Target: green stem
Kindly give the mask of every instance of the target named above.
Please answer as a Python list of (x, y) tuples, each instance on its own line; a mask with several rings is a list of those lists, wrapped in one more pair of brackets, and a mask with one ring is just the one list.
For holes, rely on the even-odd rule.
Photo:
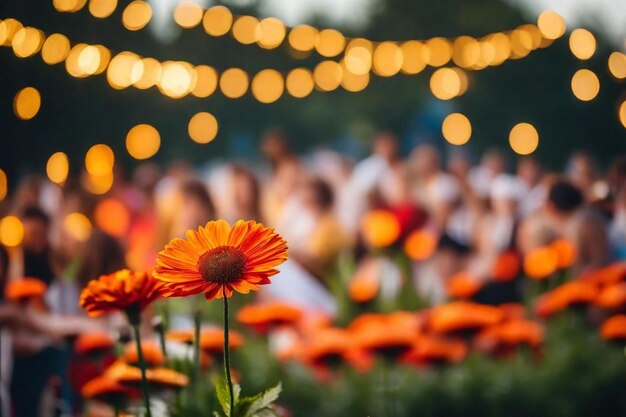
[(194, 324), (194, 351), (193, 355), (194, 367), (194, 382), (198, 384), (200, 377), (200, 357), (201, 335), (201, 311), (196, 299), (196, 305), (194, 308), (193, 316)]
[(141, 370), (141, 374), (142, 384), (141, 382), (143, 400), (146, 411), (146, 417), (151, 417), (151, 413), (149, 395), (149, 391), (148, 382), (146, 374), (146, 364), (142, 350), (141, 342), (140, 329), (140, 323), (134, 322), (132, 325), (134, 331), (137, 350), (139, 365)]
[(234, 416), (234, 402), (233, 385), (231, 376), (230, 365), (229, 342), (229, 327), (228, 298), (227, 298), (225, 286), (223, 286), (223, 292), (224, 308), (223, 312), (224, 318), (224, 345), (223, 349), (224, 357), (224, 363), (225, 373), (227, 381), (229, 391), (230, 411), (230, 417)]

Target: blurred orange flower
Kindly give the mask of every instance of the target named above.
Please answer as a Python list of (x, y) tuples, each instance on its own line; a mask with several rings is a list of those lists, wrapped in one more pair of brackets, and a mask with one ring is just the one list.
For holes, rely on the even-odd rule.
[(560, 269), (568, 268), (572, 266), (575, 262), (577, 258), (577, 252), (576, 248), (573, 243), (567, 240), (563, 239), (557, 239), (550, 244), (550, 248), (554, 250), (557, 255), (557, 267)]
[(419, 335), (412, 348), (401, 357), (400, 361), (405, 363), (422, 364), (448, 362), (453, 363), (457, 363), (467, 356), (468, 350), (467, 344), (460, 340), (452, 339), (447, 339), (430, 335)]
[(626, 340), (626, 315), (623, 314), (614, 316), (606, 320), (602, 325), (600, 330), (601, 336), (604, 340), (610, 341), (617, 340)]
[(114, 346), (115, 342), (109, 334), (104, 332), (87, 332), (89, 333), (84, 333), (78, 336), (74, 343), (74, 349), (77, 354), (88, 354), (94, 352), (110, 350)]
[(412, 232), (406, 239), (404, 246), (405, 253), (413, 260), (418, 261), (424, 261), (431, 257), (435, 252), (437, 245), (437, 238), (435, 234), (425, 229), (419, 229)]
[(428, 326), (432, 331), (442, 334), (465, 330), (474, 330), (499, 323), (504, 317), (504, 312), (497, 307), (464, 301), (456, 301), (433, 308), (429, 315)]
[[(163, 365), (165, 362), (165, 358), (161, 350), (160, 346), (153, 342), (147, 341), (143, 341), (141, 344), (141, 348), (145, 362), (147, 367), (157, 367)], [(135, 342), (126, 344), (124, 352), (121, 358), (122, 359), (129, 364), (135, 366), (139, 366), (139, 361), (136, 343)]]
[(616, 309), (622, 307), (626, 304), (626, 282), (609, 285), (603, 288), (600, 292), (595, 302), (597, 306), (607, 309)]
[(551, 247), (542, 247), (534, 250), (527, 254), (524, 260), (524, 271), (529, 278), (539, 280), (547, 278), (555, 272), (559, 265), (559, 256), (556, 250)]
[(492, 266), (491, 273), (491, 277), (494, 281), (505, 282), (512, 280), (519, 275), (521, 267), (521, 261), (519, 255), (513, 251), (506, 251), (499, 255)]
[(391, 245), (396, 242), (400, 235), (401, 229), (399, 221), (397, 217), (393, 212), (386, 210), (373, 210), (366, 214), (363, 219), (361, 225), (361, 229), (363, 237), (366, 243), (376, 248), (383, 248)]
[(9, 281), (6, 286), (5, 291), (5, 295), (6, 299), (15, 302), (19, 302), (43, 297), (47, 289), (47, 287), (45, 283), (38, 279), (29, 277)]
[(587, 282), (591, 282), (600, 285), (606, 285), (620, 282), (626, 279), (626, 262), (617, 262), (602, 268), (587, 273), (582, 276), (580, 280)]
[(358, 274), (353, 277), (348, 286), (348, 294), (353, 301), (357, 303), (365, 303), (373, 300), (379, 292), (380, 284), (378, 279), (368, 274)]
[(203, 227), (199, 227), (197, 231), (187, 230), (187, 240), (175, 238), (166, 245), (165, 249), (158, 254), (156, 267), (154, 273), (155, 277), (168, 283), (168, 287), (172, 291), (165, 296), (185, 296), (204, 293), (207, 300), (231, 296), (234, 291), (245, 294), (252, 290), (259, 290), (259, 285), (270, 284), (270, 277), (280, 272), (275, 268), (287, 259), (287, 244), (274, 230), (254, 221), (238, 221), (232, 228), (225, 220), (210, 221)]
[(236, 317), (239, 322), (252, 327), (261, 332), (267, 332), (271, 327), (294, 323), (300, 319), (302, 315), (302, 311), (298, 308), (290, 304), (277, 302), (258, 305), (250, 305), (242, 307), (237, 313)]
[(307, 363), (313, 366), (323, 366), (335, 364), (342, 360), (352, 346), (351, 340), (347, 331), (343, 329), (335, 328), (325, 328), (316, 331), (308, 341), (303, 344), (301, 352), (299, 356)]
[(111, 274), (103, 275), (96, 279), (90, 281), (82, 292), (80, 298), (80, 304), (90, 316), (96, 316), (113, 311), (120, 310), (135, 313), (142, 310), (152, 302), (160, 297), (163, 290), (163, 283), (153, 278), (150, 274), (143, 272), (135, 272), (125, 269)]
[(446, 292), (449, 297), (464, 299), (470, 298), (478, 292), (483, 284), (474, 278), (466, 272), (460, 272), (449, 278), (449, 279), (446, 283)]
[[(212, 328), (208, 329), (202, 329), (200, 336), (200, 348), (207, 353), (220, 356), (223, 351), (224, 334), (222, 329), (216, 328)], [(190, 329), (183, 330), (174, 330), (167, 332), (166, 337), (169, 340), (176, 341), (180, 343), (185, 343), (192, 344), (194, 341), (194, 332)], [(233, 331), (229, 331), (229, 345), (230, 349), (241, 347), (244, 343), (244, 339), (240, 332)]]
[(511, 302), (509, 303), (504, 303), (497, 306), (503, 313), (505, 317), (504, 318), (508, 320), (521, 319), (525, 318), (526, 314), (526, 307), (520, 303)]
[(486, 328), (476, 335), (475, 343), (478, 349), (488, 352), (494, 353), (501, 352), (507, 352), (516, 346), (524, 344), (536, 349), (543, 343), (545, 330), (542, 325), (534, 321), (523, 319), (517, 319)]
[(569, 307), (574, 305), (591, 303), (595, 301), (598, 295), (599, 291), (598, 287), (594, 284), (588, 282), (584, 282), (580, 280), (566, 283), (549, 292), (544, 294), (538, 299), (535, 307), (537, 315), (544, 317), (548, 317)]
[(108, 403), (114, 403), (124, 398), (129, 390), (117, 381), (105, 375), (102, 375), (91, 380), (84, 385), (81, 390), (81, 395), (87, 399), (96, 399)]
[(348, 329), (351, 337), (356, 347), (390, 356), (395, 356), (403, 353), (413, 345), (419, 332), (420, 324), (418, 316), (412, 313), (402, 312), (397, 312), (389, 314), (369, 314), (363, 315), (353, 321)]

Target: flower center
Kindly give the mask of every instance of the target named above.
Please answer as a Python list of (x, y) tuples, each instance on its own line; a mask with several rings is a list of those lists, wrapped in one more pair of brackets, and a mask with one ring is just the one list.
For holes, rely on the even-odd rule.
[(220, 246), (206, 252), (199, 257), (197, 267), (203, 279), (208, 282), (213, 282), (223, 284), (232, 282), (241, 277), (245, 269), (246, 263), (246, 257), (239, 249), (228, 246)]

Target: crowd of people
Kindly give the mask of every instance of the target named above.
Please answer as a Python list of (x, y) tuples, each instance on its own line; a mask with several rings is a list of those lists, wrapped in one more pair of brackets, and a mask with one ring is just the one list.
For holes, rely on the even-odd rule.
[[(437, 250), (427, 259), (412, 263), (410, 278), (419, 297), (434, 305), (446, 301), (446, 281), (460, 271), (469, 271), (474, 280), (487, 280), (496, 257), (509, 250), (523, 255), (560, 238), (571, 242), (576, 250), (575, 275), (626, 257), (626, 155), (616, 157), (608, 169), (600, 169), (591, 156), (583, 153), (573, 154), (563, 172), (552, 172), (531, 156), (517, 158), (513, 167), (505, 154), (489, 150), (475, 163), (460, 148), (445, 156), (433, 145), (419, 145), (407, 155), (401, 155), (397, 138), (390, 132), (380, 132), (373, 140), (371, 155), (357, 162), (331, 150), (320, 150), (303, 157), (291, 151), (289, 138), (281, 132), (270, 132), (262, 142), (263, 164), (215, 163), (200, 171), (180, 161), (163, 168), (151, 163), (140, 164), (129, 176), (117, 171), (112, 190), (97, 197), (86, 192), (79, 179), (70, 179), (62, 188), (40, 177), (25, 177), (0, 207), (2, 215), (18, 216), (24, 228), (23, 240), (19, 246), (0, 249), (0, 400), (2, 416), (36, 417), (44, 402), (72, 395), (41, 397), (48, 387), (71, 390), (64, 378), (73, 355), (69, 340), (82, 332), (97, 329), (121, 332), (125, 325), (123, 317), (112, 315), (98, 320), (85, 317), (78, 305), (79, 293), (90, 279), (125, 268), (151, 271), (158, 251), (171, 239), (214, 219), (252, 219), (275, 228), (289, 243), (289, 260), (281, 268), (281, 275), (259, 293), (260, 300), (285, 300), (304, 309), (336, 314), (337, 303), (330, 290), (339, 258), (353, 259), (357, 269), (389, 276), (403, 274), (381, 257), (373, 257), (362, 230), (362, 219), (373, 210), (385, 210), (397, 216), (400, 236), (422, 229), (435, 237)], [(22, 304), (8, 297), (5, 289), (22, 276), (35, 278), (47, 286), (42, 305)]]

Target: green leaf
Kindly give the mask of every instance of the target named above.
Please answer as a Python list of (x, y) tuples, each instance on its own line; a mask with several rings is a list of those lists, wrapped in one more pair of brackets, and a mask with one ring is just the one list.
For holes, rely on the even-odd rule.
[(215, 387), (216, 393), (217, 398), (223, 410), (226, 417), (231, 417), (230, 402), (230, 396), (228, 387), (227, 383), (224, 378), (219, 378), (216, 383)]
[(266, 408), (274, 402), (278, 398), (282, 388), (280, 383), (273, 387), (252, 397), (247, 397), (240, 400), (237, 405), (236, 410), (236, 417), (251, 417), (260, 411)]

